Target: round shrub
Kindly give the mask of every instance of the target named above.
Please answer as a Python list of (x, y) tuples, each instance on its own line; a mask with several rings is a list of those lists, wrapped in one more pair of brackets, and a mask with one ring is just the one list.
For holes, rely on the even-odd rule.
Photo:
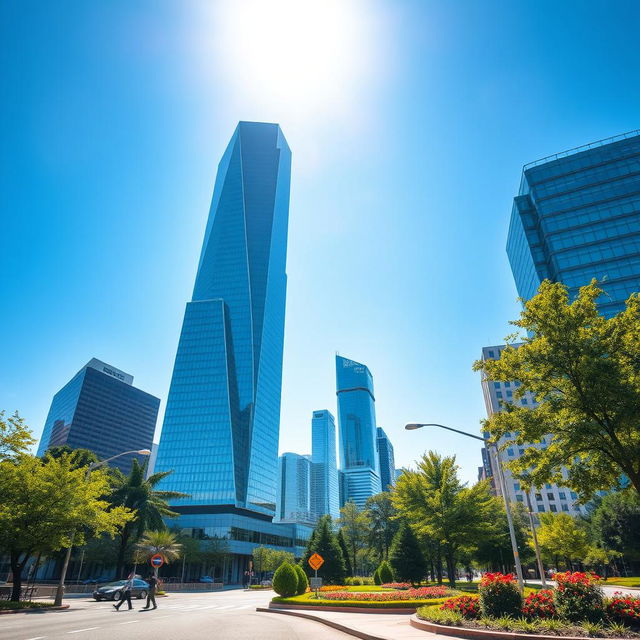
[(388, 583), (392, 582), (394, 578), (390, 565), (384, 560), (380, 565), (378, 569), (378, 573), (381, 583)]
[(479, 588), (480, 607), (482, 616), (499, 618), (505, 616), (519, 617), (521, 615), (522, 601), (522, 596), (512, 573), (505, 575), (501, 573), (485, 573), (482, 577)]
[(285, 562), (275, 571), (272, 582), (274, 591), (279, 595), (283, 597), (295, 596), (298, 588), (298, 575), (294, 567), (290, 563)]
[(555, 617), (557, 613), (554, 603), (554, 595), (552, 590), (544, 589), (530, 594), (525, 599), (522, 608), (522, 612), (528, 619), (549, 619)]
[(373, 577), (375, 586), (376, 585), (381, 585), (382, 583), (382, 581), (379, 574), (379, 569), (378, 567), (375, 571)]
[(581, 572), (569, 572), (557, 573), (553, 576), (557, 583), (554, 593), (554, 602), (558, 615), (562, 618), (574, 622), (588, 621), (595, 622), (601, 620), (604, 614), (604, 595), (599, 583), (600, 579), (597, 575)]
[(309, 585), (309, 583), (306, 574), (300, 565), (294, 565), (295, 573), (296, 571), (298, 581), (297, 586), (296, 594), (301, 595), (305, 593)]

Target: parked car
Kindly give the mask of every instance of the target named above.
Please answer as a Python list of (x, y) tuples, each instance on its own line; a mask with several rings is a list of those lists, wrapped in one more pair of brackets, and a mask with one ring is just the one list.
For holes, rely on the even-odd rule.
[[(119, 580), (107, 584), (94, 590), (93, 596), (96, 601), (107, 600), (114, 600), (119, 599), (121, 594), (123, 585), (125, 584), (126, 580)], [(133, 580), (133, 586), (131, 592), (131, 596), (140, 599), (146, 598), (148, 593), (149, 585), (146, 581), (137, 578)]]
[(199, 578), (199, 582), (204, 583), (214, 583), (214, 579), (210, 576), (203, 576)]

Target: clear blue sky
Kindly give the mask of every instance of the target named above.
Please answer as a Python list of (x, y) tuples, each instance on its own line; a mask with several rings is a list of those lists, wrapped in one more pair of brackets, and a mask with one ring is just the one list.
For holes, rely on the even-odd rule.
[(309, 452), (311, 410), (335, 407), (334, 352), (367, 364), (374, 375), (378, 421), (393, 441), (398, 466), (409, 464), (427, 447), (458, 456), (464, 479), (474, 481), (481, 456), (474, 442), (440, 432), (404, 432), (405, 421), (436, 421), (477, 432), (484, 410), (479, 378), (470, 368), (483, 345), (500, 343), (518, 311), (516, 293), (504, 249), (511, 204), (524, 162), (640, 126), (640, 4), (632, 1), (336, 1), (313, 2), (63, 1), (6, 0), (0, 4), (1, 144), (0, 198), (1, 220), (0, 408), (19, 411), (39, 436), (53, 394), (94, 355), (134, 375), (136, 384), (165, 401), (185, 305), (191, 294), (218, 161), (238, 120), (279, 121), (293, 151), (281, 439), (281, 450)]

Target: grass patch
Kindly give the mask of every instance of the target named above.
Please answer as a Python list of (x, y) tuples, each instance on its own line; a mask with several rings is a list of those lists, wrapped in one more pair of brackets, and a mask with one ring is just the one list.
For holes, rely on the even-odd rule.
[(640, 576), (633, 576), (631, 577), (611, 577), (606, 580), (604, 584), (609, 585), (616, 586), (633, 587), (640, 588)]
[(49, 608), (54, 606), (54, 602), (34, 602), (26, 601), (14, 602), (10, 601), (0, 600), (0, 610), (13, 610), (32, 609)]
[(446, 601), (448, 598), (413, 600), (389, 601), (378, 602), (351, 600), (330, 600), (322, 597), (322, 594), (317, 600), (314, 593), (309, 592), (305, 594), (286, 598), (282, 597), (273, 597), (272, 602), (279, 604), (291, 604), (317, 606), (340, 607), (353, 607), (382, 609), (387, 608), (417, 608), (428, 604), (435, 605), (439, 605)]

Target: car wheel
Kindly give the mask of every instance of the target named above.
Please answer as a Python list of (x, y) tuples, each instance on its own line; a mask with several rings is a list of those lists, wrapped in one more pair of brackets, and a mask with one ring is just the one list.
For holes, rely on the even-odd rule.
[(140, 591), (140, 592), (138, 596), (138, 599), (143, 599), (147, 597), (147, 592), (144, 590)]
[(112, 594), (111, 599), (112, 600), (120, 599), (121, 593), (120, 591), (116, 591)]

